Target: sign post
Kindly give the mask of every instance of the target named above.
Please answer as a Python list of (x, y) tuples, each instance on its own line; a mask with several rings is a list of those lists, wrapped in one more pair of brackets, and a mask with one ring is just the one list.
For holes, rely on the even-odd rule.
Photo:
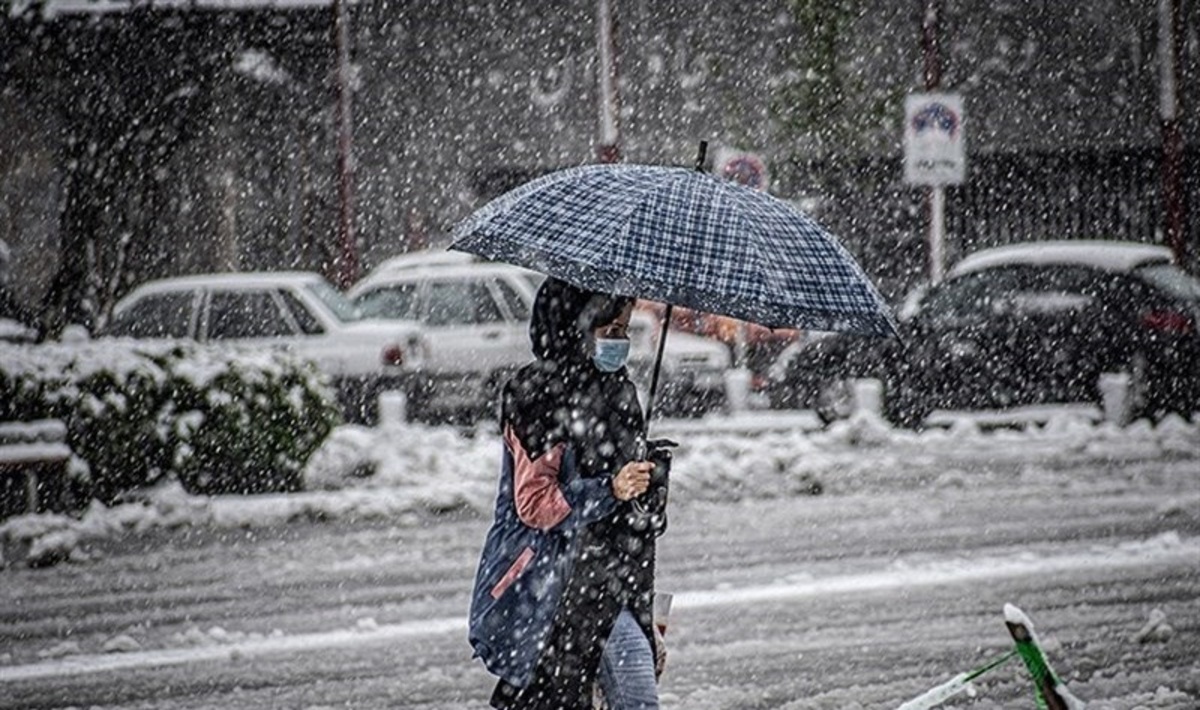
[(599, 85), (599, 143), (597, 150), (599, 163), (621, 163), (619, 115), (618, 68), (617, 46), (612, 10), (609, 0), (597, 0), (597, 45), (600, 64), (598, 75)]
[[(723, 146), (714, 155), (713, 172), (719, 176), (757, 190), (768, 191), (770, 183), (770, 174), (765, 159), (760, 155)], [(748, 364), (747, 324), (738, 319), (735, 323), (733, 353), (733, 368), (726, 371), (725, 378), (727, 401), (731, 410), (736, 412), (747, 410), (753, 376)]]
[(908, 95), (905, 102), (904, 155), (904, 179), (908, 184), (930, 186), (930, 279), (932, 283), (939, 283), (944, 275), (945, 209), (944, 186), (961, 184), (965, 178), (964, 114), (962, 95), (946, 93), (921, 93)]

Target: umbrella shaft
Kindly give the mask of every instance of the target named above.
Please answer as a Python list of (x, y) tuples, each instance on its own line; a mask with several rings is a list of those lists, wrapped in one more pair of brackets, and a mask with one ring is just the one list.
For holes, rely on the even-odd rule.
[(667, 334), (672, 314), (673, 305), (668, 302), (663, 318), (661, 330), (657, 346), (657, 350), (647, 402), (645, 417), (647, 434), (652, 415), (657, 390)]

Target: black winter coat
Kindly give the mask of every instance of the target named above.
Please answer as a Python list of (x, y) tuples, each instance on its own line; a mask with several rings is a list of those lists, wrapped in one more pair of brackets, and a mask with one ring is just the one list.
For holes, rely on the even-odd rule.
[[(563, 283), (550, 281), (540, 290), (530, 327), (537, 361), (523, 368), (504, 386), (501, 425), (512, 430), (532, 458), (563, 443), (574, 452), (580, 478), (610, 478), (643, 450), (644, 417), (635, 387), (624, 368), (612, 374), (599, 371), (591, 361), (586, 334), (598, 324), (587, 313), (597, 298)], [(613, 514), (584, 528), (565, 589), (553, 617), (549, 639), (528, 685), (519, 689), (501, 681), (492, 699), (497, 708), (589, 709), (604, 644), (621, 609), (629, 608), (653, 644), (652, 613), (654, 586), (655, 540), (665, 524), (665, 475), (670, 459), (659, 454), (655, 479), (661, 483), (636, 500), (618, 503)]]

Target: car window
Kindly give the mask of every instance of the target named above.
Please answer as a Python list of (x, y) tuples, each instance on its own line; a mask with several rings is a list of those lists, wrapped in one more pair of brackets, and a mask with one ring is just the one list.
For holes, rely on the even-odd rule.
[(284, 303), (302, 332), (308, 335), (321, 335), (325, 330), (319, 320), (300, 299), (297, 295), (287, 290), (283, 290), (278, 293), (283, 297)]
[(270, 337), (293, 335), (294, 331), (270, 291), (231, 292), (227, 291), (215, 291), (210, 298), (207, 335), (209, 339), (220, 339)]
[(491, 293), (483, 282), (475, 280), (455, 280), (453, 281), (431, 281), (428, 285), (428, 297), (425, 321), (427, 325), (438, 326), (460, 324), (477, 324), (497, 322), (505, 320), (503, 314)]
[(1136, 270), (1136, 274), (1145, 281), (1174, 297), (1191, 301), (1200, 301), (1200, 280), (1172, 264), (1155, 264), (1142, 267)]
[(351, 322), (362, 319), (362, 314), (356, 304), (329, 284), (323, 281), (317, 281), (305, 285), (306, 289), (317, 297), (340, 322)]
[(986, 318), (991, 315), (993, 302), (999, 293), (1011, 290), (1012, 277), (1006, 278), (1004, 274), (997, 275), (991, 272), (975, 272), (952, 280), (930, 290), (921, 303), (920, 312), (923, 316), (937, 322)]
[(144, 297), (113, 316), (105, 330), (106, 334), (119, 337), (148, 338), (182, 338), (191, 336), (194, 294), (190, 291), (177, 293), (155, 294)]
[(1086, 267), (1062, 266), (1021, 269), (1015, 272), (1018, 276), (1013, 282), (1011, 291), (1001, 296), (995, 303), (996, 311), (1018, 316), (1063, 316), (1084, 311), (1094, 304), (1098, 295), (1108, 288), (1110, 279), (1103, 273)]
[(495, 279), (494, 285), (504, 304), (515, 319), (525, 321), (531, 317), (531, 310), (528, 300), (504, 279)]
[(417, 320), (419, 316), (418, 301), (418, 283), (400, 283), (376, 287), (358, 296), (355, 301), (355, 305), (364, 317)]

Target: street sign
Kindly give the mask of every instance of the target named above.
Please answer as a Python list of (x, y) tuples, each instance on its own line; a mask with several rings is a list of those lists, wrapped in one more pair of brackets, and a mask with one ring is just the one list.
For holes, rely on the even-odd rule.
[(918, 93), (907, 96), (905, 102), (904, 147), (905, 151), (904, 178), (908, 184), (941, 186), (962, 184), (965, 176), (964, 115), (962, 94), (940, 93)]
[(759, 190), (767, 190), (769, 186), (769, 172), (765, 161), (757, 154), (726, 148), (720, 148), (714, 157), (714, 172), (720, 176)]

